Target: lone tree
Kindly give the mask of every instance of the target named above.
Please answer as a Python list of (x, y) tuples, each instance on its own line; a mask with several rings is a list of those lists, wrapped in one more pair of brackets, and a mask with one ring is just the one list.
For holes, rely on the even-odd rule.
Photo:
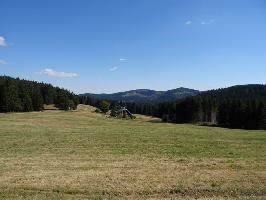
[(101, 101), (99, 105), (99, 108), (103, 113), (107, 113), (108, 112), (110, 107), (110, 103), (107, 101)]

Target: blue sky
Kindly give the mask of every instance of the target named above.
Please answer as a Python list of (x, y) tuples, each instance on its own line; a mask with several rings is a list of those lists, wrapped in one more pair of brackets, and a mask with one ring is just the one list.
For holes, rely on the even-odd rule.
[(260, 0), (55, 0), (0, 0), (0, 74), (47, 82), (69, 89), (77, 93), (90, 92), (99, 93), (104, 92), (108, 93), (133, 89), (144, 88), (163, 90), (171, 89), (183, 86), (203, 90), (229, 86), (237, 84), (260, 83), (266, 84), (266, 0)]

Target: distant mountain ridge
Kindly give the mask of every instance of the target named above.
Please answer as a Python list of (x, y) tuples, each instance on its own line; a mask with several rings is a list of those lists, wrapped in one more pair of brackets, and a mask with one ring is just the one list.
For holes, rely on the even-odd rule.
[(80, 94), (80, 96), (87, 96), (98, 99), (112, 100), (117, 101), (138, 102), (160, 102), (171, 101), (191, 96), (194, 96), (200, 93), (200, 91), (192, 89), (181, 87), (179, 88), (178, 88), (166, 91), (158, 91), (147, 89), (140, 89), (121, 92), (110, 94), (94, 94), (90, 93)]

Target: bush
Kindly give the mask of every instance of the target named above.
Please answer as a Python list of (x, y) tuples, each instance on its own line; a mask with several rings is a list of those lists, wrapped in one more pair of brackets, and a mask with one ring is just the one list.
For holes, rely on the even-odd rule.
[(107, 101), (101, 101), (99, 105), (99, 108), (103, 113), (107, 113), (108, 112), (110, 107), (110, 103)]

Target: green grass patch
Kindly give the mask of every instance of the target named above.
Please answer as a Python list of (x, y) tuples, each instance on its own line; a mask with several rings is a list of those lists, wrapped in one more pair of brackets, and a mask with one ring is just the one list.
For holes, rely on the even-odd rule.
[(245, 199), (263, 199), (266, 194), (265, 190), (266, 180), (266, 131), (233, 130), (214, 127), (209, 127), (186, 124), (181, 125), (162, 123), (151, 123), (147, 117), (137, 116), (137, 120), (123, 120), (108, 118), (102, 114), (95, 113), (92, 108), (83, 107), (77, 111), (50, 111), (26, 113), (0, 114), (0, 199), (123, 199), (162, 199), (203, 198), (232, 199), (236, 198)]

